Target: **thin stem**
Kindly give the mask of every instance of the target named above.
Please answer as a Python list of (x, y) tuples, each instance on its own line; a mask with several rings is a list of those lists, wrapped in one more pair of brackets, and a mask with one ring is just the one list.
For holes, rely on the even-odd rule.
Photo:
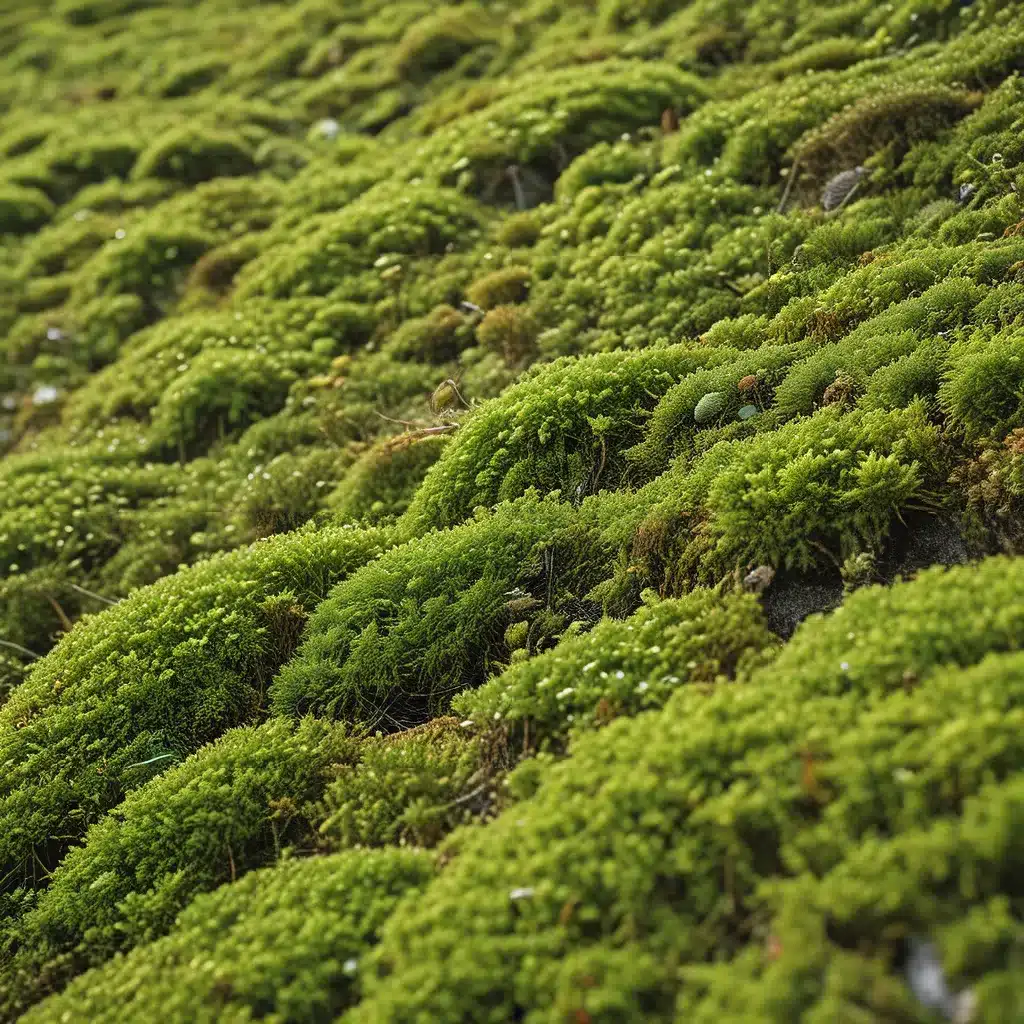
[(789, 171), (786, 187), (781, 200), (777, 208), (776, 212), (780, 214), (783, 213), (796, 177), (797, 171), (799, 164), (799, 160), (795, 160)]
[(6, 647), (17, 651), (37, 660), (42, 656), (21, 645), (11, 641), (0, 639), (0, 646)]
[(118, 602), (91, 591), (74, 583), (69, 582), (68, 585), (72, 590), (111, 606), (116, 605)]

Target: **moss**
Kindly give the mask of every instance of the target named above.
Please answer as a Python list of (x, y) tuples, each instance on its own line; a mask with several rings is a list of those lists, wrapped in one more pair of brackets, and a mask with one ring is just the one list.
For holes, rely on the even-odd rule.
[(645, 606), (624, 620), (605, 619), (584, 635), (568, 638), (550, 650), (510, 668), (477, 690), (460, 695), (452, 702), (455, 714), (469, 718), (478, 730), (501, 733), (507, 743), (520, 744), (524, 750), (562, 750), (568, 740), (619, 718), (662, 706), (679, 687), (689, 683), (703, 685), (729, 680), (740, 665), (749, 664), (775, 647), (756, 598), (744, 594), (721, 597), (700, 588), (682, 599), (659, 601), (649, 592)]
[(352, 718), (391, 730), (421, 723), (425, 718), (444, 710), (450, 697), (463, 687), (481, 682), (486, 671), (505, 656), (502, 640), (511, 592), (545, 596), (548, 608), (555, 611), (589, 588), (585, 582), (595, 568), (584, 560), (600, 551), (592, 526), (570, 506), (550, 499), (540, 501), (534, 492), (448, 531), (434, 531), (398, 546), (333, 591), (312, 616), (299, 655), (283, 668), (270, 691), (277, 714), (299, 715), (309, 713)]
[[(26, 1015), (31, 1021), (57, 1021), (67, 1014), (87, 1016), (91, 1021), (122, 1020), (127, 1011), (135, 1021), (196, 1021), (211, 1013), (268, 1016), (283, 1022), (329, 1021), (359, 998), (360, 987), (353, 968), (374, 944), (378, 930), (402, 897), (417, 892), (432, 875), (430, 858), (418, 850), (359, 851), (288, 862), (256, 872), (197, 900), (179, 919), (170, 935), (92, 971)], [(196, 970), (196, 956), (202, 956), (202, 966)]]
[(278, 859), (286, 848), (311, 844), (310, 804), (321, 799), (335, 764), (356, 758), (359, 745), (343, 728), (307, 721), (294, 726), (279, 720), (258, 727), (233, 730), (178, 764), (173, 750), (125, 771), (142, 779), (163, 768), (163, 773), (128, 794), (127, 799), (86, 833), (83, 845), (72, 850), (56, 870), (34, 908), (11, 929), (18, 951), (5, 973), (6, 1013), (35, 1002), (82, 971), (170, 931), (178, 912), (197, 896)]
[[(10, 822), (2, 852), (6, 887), (36, 878), (43, 853), (55, 863), (68, 844), (118, 801), (132, 782), (124, 773), (126, 766), (164, 753), (168, 748), (191, 751), (228, 728), (259, 715), (266, 682), (294, 648), (304, 618), (338, 578), (379, 553), (386, 540), (382, 532), (338, 529), (319, 534), (295, 533), (205, 563), (136, 592), (111, 609), (90, 618), (34, 667), (31, 675), (0, 710), (0, 745), (7, 768), (0, 800), (0, 813)], [(285, 593), (292, 611), (282, 616), (274, 600)], [(111, 692), (108, 682), (116, 677), (119, 686)]]
[[(783, 1020), (827, 997), (828, 976), (857, 955), (870, 959), (882, 981), (867, 996), (878, 1013), (894, 995), (909, 1012), (911, 1005), (891, 963), (899, 937), (939, 927), (976, 977), (1008, 967), (1013, 953), (988, 943), (962, 916), (966, 903), (980, 908), (1002, 888), (998, 872), (1014, 870), (1009, 820), (984, 810), (1014, 792), (1020, 662), (1012, 595), (1019, 586), (1012, 561), (991, 561), (980, 568), (927, 574), (914, 583), (858, 591), (841, 612), (803, 627), (777, 659), (740, 686), (721, 686), (708, 696), (684, 687), (662, 711), (615, 723), (576, 744), (571, 758), (547, 768), (517, 803), (485, 829), (462, 832), (448, 844), (452, 862), (419, 899), (396, 912), (363, 976), (368, 995), (349, 1020), (421, 1014), (497, 1021), (550, 1009), (590, 1013), (614, 1000), (627, 1019), (673, 1020), (677, 1006), (707, 1018), (756, 1008), (760, 1019)], [(781, 932), (782, 966), (762, 971), (774, 892), (790, 892), (789, 907), (805, 908), (803, 933)], [(967, 595), (982, 602), (953, 635), (945, 627), (949, 611), (965, 609)], [(934, 853), (946, 848), (950, 872), (935, 876), (923, 854), (930, 834)], [(830, 943), (822, 951), (822, 913), (805, 902), (813, 891), (826, 902)], [(892, 870), (877, 870), (882, 850), (891, 851)], [(960, 787), (945, 787), (949, 769), (959, 773)], [(845, 990), (847, 1003), (865, 998), (864, 990)], [(743, 979), (734, 991), (729, 981), (737, 968)]]
[(376, 523), (401, 516), (406, 510), (427, 471), (434, 465), (443, 452), (447, 440), (444, 434), (402, 440), (402, 436), (379, 442), (359, 456), (326, 497), (325, 504), (338, 522), (365, 522)]
[(429, 473), (411, 505), (406, 518), (429, 525), (451, 525), (466, 517), (476, 505), (487, 505), (522, 494), (528, 486), (558, 490), (574, 498), (610, 485), (622, 471), (621, 452), (637, 429), (629, 416), (640, 414), (681, 375), (704, 364), (710, 357), (697, 349), (681, 346), (642, 354), (617, 353), (557, 363), (529, 374), (524, 380), (468, 418), (434, 470)]
[[(987, 1020), (1014, 1015), (1016, 888), (982, 803), (1015, 820), (1014, 585), (989, 566), (880, 591), (870, 582), (984, 552), (1024, 550), (1017, 350), (1024, 282), (1024, 89), (1017, 74), (1024, 37), (1014, 6), (995, 2), (618, 2), (430, 5), (419, 0), (259, 5), (229, 1), (65, 0), (8, 6), (0, 15), (0, 862), (1, 972), (18, 956), (25, 1003), (123, 941), (143, 944), (100, 969), (57, 1014), (124, 1016), (122, 979), (143, 1018), (173, 1005), (180, 1017), (335, 1019), (367, 988), (357, 1019), (918, 1019), (922, 1014), (899, 975), (911, 936), (934, 939), (954, 987), (976, 992)], [(212, 973), (165, 945), (174, 915), (226, 878), (217, 835), (228, 805), (146, 777), (195, 752), (213, 774), (225, 729), (256, 737), (253, 758), (287, 750), (304, 710), (378, 728), (294, 824), (302, 850), (341, 847), (439, 844), (437, 888), (404, 906), (363, 978), (343, 966), (377, 943), (376, 923), (343, 958), (296, 942), (296, 969), (272, 929), (296, 930), (280, 906), (221, 961), (198, 916), (185, 934)], [(60, 872), (124, 831), (115, 809), (139, 797), (139, 839), (208, 852), (158, 878), (129, 856), (105, 900)], [(860, 163), (869, 170), (842, 208), (821, 209), (823, 183)], [(767, 634), (841, 598), (845, 609), (780, 645)], [(264, 815), (240, 798), (255, 852), (248, 868), (269, 861)], [(47, 939), (17, 950), (16, 925), (48, 907)]]
[(53, 205), (44, 193), (36, 189), (7, 184), (0, 191), (0, 233), (27, 234), (39, 228), (52, 217), (54, 210)]
[(323, 820), (319, 827), (321, 843), (328, 849), (397, 845), (432, 846), (455, 827), (483, 814), (493, 798), (494, 781), (489, 777), (485, 746), (478, 740), (468, 736), (464, 727), (454, 718), (440, 718), (421, 727), (394, 736), (367, 740), (362, 744), (358, 763), (339, 766), (337, 777), (326, 790), (321, 812)]
[(531, 273), (528, 267), (512, 265), (493, 272), (473, 282), (466, 292), (467, 298), (475, 304), (488, 311), (502, 305), (509, 305), (524, 302), (528, 297), (531, 277)]
[(482, 346), (502, 355), (506, 363), (511, 366), (521, 365), (533, 356), (539, 329), (535, 320), (528, 311), (512, 305), (499, 305), (490, 309), (478, 326), (477, 336)]
[(132, 174), (139, 179), (150, 177), (165, 178), (188, 184), (194, 184), (216, 177), (251, 173), (254, 168), (251, 150), (242, 137), (222, 132), (204, 131), (193, 126), (173, 130), (154, 140), (140, 156)]

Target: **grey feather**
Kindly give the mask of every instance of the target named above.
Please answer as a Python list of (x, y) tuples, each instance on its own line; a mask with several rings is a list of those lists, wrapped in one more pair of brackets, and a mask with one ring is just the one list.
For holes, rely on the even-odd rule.
[(826, 212), (836, 209), (843, 205), (852, 194), (867, 171), (862, 165), (858, 167), (838, 173), (826, 185), (822, 195), (821, 203)]

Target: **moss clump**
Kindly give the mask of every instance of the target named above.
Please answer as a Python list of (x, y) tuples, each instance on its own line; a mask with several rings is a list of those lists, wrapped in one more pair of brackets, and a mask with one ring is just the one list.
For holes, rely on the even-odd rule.
[(534, 353), (539, 327), (529, 311), (513, 305), (499, 305), (490, 309), (478, 326), (477, 336), (482, 346), (501, 355), (509, 366), (518, 366), (529, 360)]
[[(674, 1020), (677, 1004), (708, 1016), (757, 1006), (762, 1020), (792, 1019), (793, 1007), (840, 1009), (866, 997), (863, 988), (835, 990), (828, 982), (844, 965), (861, 964), (881, 979), (868, 996), (877, 1013), (894, 998), (910, 1013), (913, 1005), (892, 964), (899, 938), (936, 927), (974, 978), (1010, 968), (1013, 953), (989, 943), (963, 915), (966, 900), (981, 909), (1003, 891), (999, 873), (1015, 864), (1005, 820), (984, 813), (984, 800), (1008, 801), (1016, 788), (1021, 682), (1015, 599), (1020, 581), (1013, 562), (997, 559), (974, 569), (927, 573), (914, 583), (861, 590), (835, 615), (806, 624), (775, 661), (742, 685), (717, 687), (709, 696), (685, 686), (662, 711), (615, 723), (576, 744), (568, 760), (522, 776), (519, 801), (485, 829), (463, 832), (451, 842), (452, 862), (417, 901), (404, 905), (386, 925), (380, 947), (363, 974), (367, 995), (350, 1020), (422, 1014), (498, 1021), (555, 1007), (568, 1015), (613, 1004), (627, 1019)], [(783, 944), (782, 966), (762, 968), (777, 893), (787, 893), (805, 939), (797, 942), (792, 925), (778, 935)], [(925, 843), (953, 870), (951, 885), (936, 883), (928, 861), (910, 854)], [(744, 987), (731, 1003), (729, 964), (743, 971)], [(798, 917), (800, 897), (813, 892), (821, 902)], [(953, 636), (945, 625), (954, 608), (961, 626)], [(952, 769), (961, 781), (955, 790), (943, 784)], [(969, 599), (981, 601), (966, 618), (960, 613)], [(892, 870), (876, 870), (883, 849)], [(823, 945), (821, 920), (829, 922), (829, 940)]]
[(526, 750), (560, 750), (568, 738), (605, 725), (619, 717), (662, 706), (679, 687), (688, 684), (710, 684), (733, 677), (740, 665), (751, 663), (774, 646), (756, 599), (749, 595), (718, 596), (700, 588), (681, 599), (658, 601), (648, 592), (645, 606), (625, 620), (604, 619), (585, 635), (566, 639), (554, 648), (509, 669), (480, 688), (458, 696), (453, 702), (454, 712), (471, 720), (478, 729), (503, 735), (506, 742), (520, 744)]
[(5, 184), (0, 191), (0, 234), (27, 234), (37, 229), (50, 220), (54, 212), (54, 205), (43, 192), (37, 189), (9, 184)]
[(293, 651), (306, 616), (339, 578), (378, 554), (388, 541), (382, 531), (334, 530), (286, 535), (202, 564), (134, 593), (116, 606), (84, 622), (38, 664), (0, 710), (0, 756), (7, 765), (0, 794), (0, 816), (11, 823), (0, 850), (7, 888), (38, 880), (40, 867), (50, 870), (71, 842), (120, 800), (125, 789), (139, 782), (126, 768), (171, 750), (189, 752), (229, 728), (261, 715), (268, 678)]
[(575, 499), (614, 483), (622, 470), (621, 451), (636, 434), (638, 416), (681, 375), (715, 358), (694, 348), (681, 346), (639, 354), (617, 353), (557, 363), (534, 372), (468, 417), (435, 469), (429, 473), (409, 508), (407, 519), (430, 526), (457, 524), (476, 507), (516, 497), (532, 486), (544, 490), (560, 489), (567, 498)]
[(498, 306), (518, 304), (525, 301), (528, 297), (531, 279), (531, 273), (528, 267), (512, 265), (488, 274), (472, 283), (466, 293), (468, 299), (488, 312)]
[(192, 126), (173, 130), (154, 140), (146, 150), (141, 153), (132, 173), (138, 180), (149, 177), (169, 179), (192, 185), (218, 177), (247, 174), (255, 170), (251, 150), (242, 137), (222, 132), (207, 131)]
[(320, 800), (336, 764), (355, 759), (359, 744), (343, 729), (308, 720), (295, 726), (277, 719), (260, 727), (234, 729), (176, 766), (173, 751), (124, 772), (142, 779), (163, 768), (163, 773), (128, 794), (126, 800), (89, 830), (82, 846), (73, 849), (54, 872), (34, 908), (8, 930), (18, 952), (5, 972), (5, 1012), (29, 1005), (85, 969), (168, 932), (178, 913), (196, 896), (277, 859), (285, 848), (310, 844), (314, 824), (309, 820), (311, 802)]
[(197, 900), (179, 918), (171, 934), (92, 971), (25, 1015), (29, 1021), (58, 1021), (68, 1014), (98, 1021), (122, 1021), (127, 1012), (136, 1021), (195, 1021), (210, 1013), (269, 1016), (282, 1022), (329, 1021), (359, 999), (358, 964), (374, 943), (380, 927), (403, 896), (414, 894), (432, 875), (431, 858), (416, 850), (355, 851), (284, 863), (252, 873)]
[(483, 814), (495, 795), (484, 744), (468, 736), (465, 728), (455, 718), (441, 718), (405, 733), (364, 741), (358, 764), (342, 766), (325, 794), (319, 831), (321, 842), (330, 850), (353, 846), (366, 847), (393, 845), (431, 847), (456, 826)]
[(506, 502), (449, 531), (433, 531), (396, 547), (331, 592), (310, 620), (303, 645), (295, 658), (282, 669), (271, 689), (274, 711), (286, 715), (316, 714), (347, 718), (393, 729), (416, 725), (445, 709), (451, 696), (466, 686), (481, 682), (488, 668), (504, 658), (503, 634), (509, 612), (510, 597), (533, 596), (553, 613), (588, 589), (587, 580), (596, 570), (590, 559), (601, 558), (595, 523), (569, 505), (531, 493), (515, 502)]

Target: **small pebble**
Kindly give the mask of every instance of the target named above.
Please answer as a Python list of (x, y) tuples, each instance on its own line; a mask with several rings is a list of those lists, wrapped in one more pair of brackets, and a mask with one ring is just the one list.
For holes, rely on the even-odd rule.
[(58, 394), (57, 389), (51, 385), (42, 385), (35, 390), (32, 397), (32, 403), (37, 406), (49, 404), (57, 400)]
[(775, 571), (771, 566), (765, 565), (761, 565), (756, 568), (745, 576), (743, 582), (744, 588), (752, 593), (759, 594), (768, 588), (774, 579)]

